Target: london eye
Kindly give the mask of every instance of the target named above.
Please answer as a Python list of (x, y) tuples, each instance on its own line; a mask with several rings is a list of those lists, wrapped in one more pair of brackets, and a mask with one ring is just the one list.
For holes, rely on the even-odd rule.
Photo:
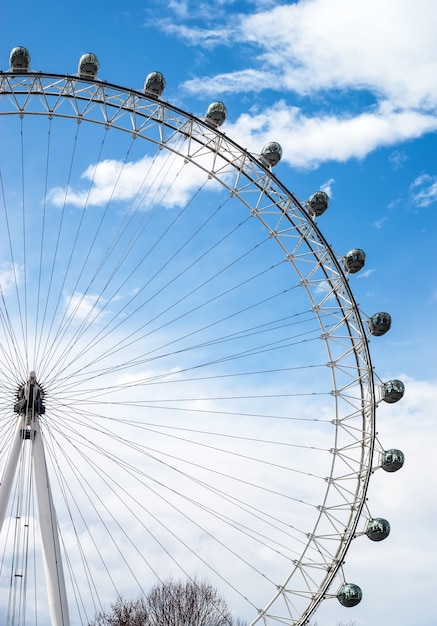
[(353, 296), (354, 277), (365, 264), (365, 253), (354, 241), (339, 253), (326, 242), (321, 229), (329, 214), (329, 197), (320, 189), (304, 200), (290, 191), (273, 173), (283, 151), (275, 138), (253, 155), (226, 135), (226, 106), (216, 101), (201, 115), (194, 115), (164, 101), (165, 78), (153, 71), (138, 90), (100, 81), (98, 58), (92, 53), (82, 56), (76, 73), (61, 75), (32, 71), (29, 52), (21, 46), (11, 52), (9, 69), (0, 73), (0, 351), (0, 458), (1, 590), (0, 611), (9, 626), (49, 622), (54, 626), (85, 625), (118, 596), (133, 596), (168, 578), (207, 579), (220, 590), (233, 610), (250, 624), (300, 626), (307, 623), (323, 600), (354, 607), (366, 591), (347, 577), (346, 555), (353, 541), (382, 540), (390, 533), (389, 521), (371, 515), (365, 496), (374, 470), (397, 471), (403, 464), (403, 452), (380, 445), (374, 428), (378, 403), (398, 401), (405, 392), (401, 380), (380, 381), (375, 375), (368, 340), (383, 341), (392, 319), (385, 311), (363, 314)]

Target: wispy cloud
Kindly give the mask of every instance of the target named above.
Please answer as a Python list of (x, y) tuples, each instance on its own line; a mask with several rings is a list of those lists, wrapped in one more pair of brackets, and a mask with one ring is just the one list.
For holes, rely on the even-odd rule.
[(413, 201), (416, 206), (422, 207), (426, 207), (436, 202), (437, 202), (437, 176), (432, 176), (427, 174), (423, 174), (415, 179), (411, 186), (411, 189), (413, 193)]
[(15, 263), (0, 263), (0, 289), (3, 294), (7, 293), (17, 284), (21, 283), (22, 269)]
[(101, 310), (105, 302), (98, 294), (83, 294), (76, 292), (70, 296), (65, 297), (65, 301), (67, 309), (68, 316), (76, 320), (81, 321), (87, 320), (91, 322), (97, 319), (101, 314)]

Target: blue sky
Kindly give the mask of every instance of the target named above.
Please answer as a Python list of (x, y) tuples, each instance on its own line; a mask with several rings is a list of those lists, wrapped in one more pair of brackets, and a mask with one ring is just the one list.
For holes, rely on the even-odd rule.
[(365, 602), (348, 613), (332, 602), (316, 616), (319, 626), (331, 626), (352, 620), (359, 626), (388, 622), (429, 626), (435, 623), (433, 594), (437, 571), (433, 556), (437, 549), (434, 529), (436, 513), (432, 453), (437, 443), (435, 406), (437, 374), (435, 354), (437, 287), (435, 269), (437, 186), (436, 136), (437, 124), (437, 45), (435, 37), (437, 7), (432, 0), (368, 0), (304, 0), (282, 4), (273, 0), (246, 2), (219, 1), (215, 3), (189, 2), (106, 2), (103, 10), (99, 3), (37, 3), (23, 0), (19, 17), (10, 2), (0, 10), (0, 68), (7, 71), (9, 51), (19, 44), (30, 49), (32, 70), (75, 74), (80, 55), (91, 50), (100, 60), (99, 79), (141, 90), (145, 75), (154, 70), (162, 71), (167, 82), (163, 99), (200, 117), (212, 100), (223, 100), (229, 112), (222, 132), (256, 155), (267, 141), (279, 141), (284, 155), (274, 174), (300, 199), (305, 200), (314, 190), (325, 189), (331, 198), (328, 212), (317, 221), (328, 242), (341, 253), (358, 246), (366, 251), (367, 265), (352, 283), (360, 307), (367, 315), (383, 309), (392, 315), (393, 327), (383, 341), (371, 340), (372, 358), (379, 378), (399, 378), (406, 383), (406, 395), (399, 405), (378, 409), (378, 432), (385, 445), (402, 449), (407, 459), (404, 469), (394, 476), (376, 474), (369, 493), (375, 511), (392, 522), (392, 534), (384, 544), (353, 548), (346, 564), (352, 578), (365, 589)]

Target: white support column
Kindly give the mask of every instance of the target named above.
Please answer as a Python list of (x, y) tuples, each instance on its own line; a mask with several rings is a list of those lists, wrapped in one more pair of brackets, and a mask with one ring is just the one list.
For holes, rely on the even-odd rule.
[(17, 426), (14, 435), (9, 453), (3, 472), (0, 485), (0, 531), (1, 531), (4, 521), (14, 479), (15, 476), (23, 440), (23, 433), (25, 418), (26, 417), (22, 416), (17, 420)]
[(69, 619), (65, 581), (63, 572), (55, 509), (53, 503), (41, 432), (36, 418), (35, 433), (33, 444), (33, 463), (36, 488), (39, 521), (41, 529), (42, 542), (48, 595), (52, 626), (69, 626)]

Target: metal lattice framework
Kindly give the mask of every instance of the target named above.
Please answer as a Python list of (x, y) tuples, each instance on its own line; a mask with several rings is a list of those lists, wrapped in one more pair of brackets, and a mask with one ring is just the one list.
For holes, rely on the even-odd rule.
[[(316, 511), (312, 525), (300, 531), (301, 554), (292, 559), (289, 574), (276, 582), (270, 601), (258, 608), (251, 623), (299, 625), (305, 624), (323, 598), (336, 593), (335, 585), (342, 581), (341, 569), (347, 551), (365, 512), (365, 497), (372, 469), (375, 434), (375, 393), (372, 366), (368, 346), (368, 330), (354, 299), (342, 258), (327, 243), (306, 206), (284, 187), (262, 160), (243, 149), (221, 132), (204, 121), (166, 103), (137, 91), (98, 81), (82, 79), (76, 76), (13, 72), (0, 74), (0, 116), (60, 118), (79, 124), (91, 123), (110, 130), (128, 134), (137, 141), (145, 141), (155, 146), (158, 151), (167, 151), (207, 174), (208, 179), (216, 181), (266, 229), (268, 238), (276, 242), (299, 287), (307, 293), (309, 310), (318, 322), (318, 335), (325, 347), (326, 361), (323, 366), (330, 372), (332, 386), (329, 392), (331, 438), (329, 472), (320, 478), (325, 484), (324, 497), (313, 507)], [(46, 382), (48, 390), (56, 388), (56, 377), (54, 373)], [(50, 428), (48, 416), (38, 428)], [(47, 445), (52, 447), (53, 441), (47, 436)], [(2, 319), (8, 315), (3, 308)]]

